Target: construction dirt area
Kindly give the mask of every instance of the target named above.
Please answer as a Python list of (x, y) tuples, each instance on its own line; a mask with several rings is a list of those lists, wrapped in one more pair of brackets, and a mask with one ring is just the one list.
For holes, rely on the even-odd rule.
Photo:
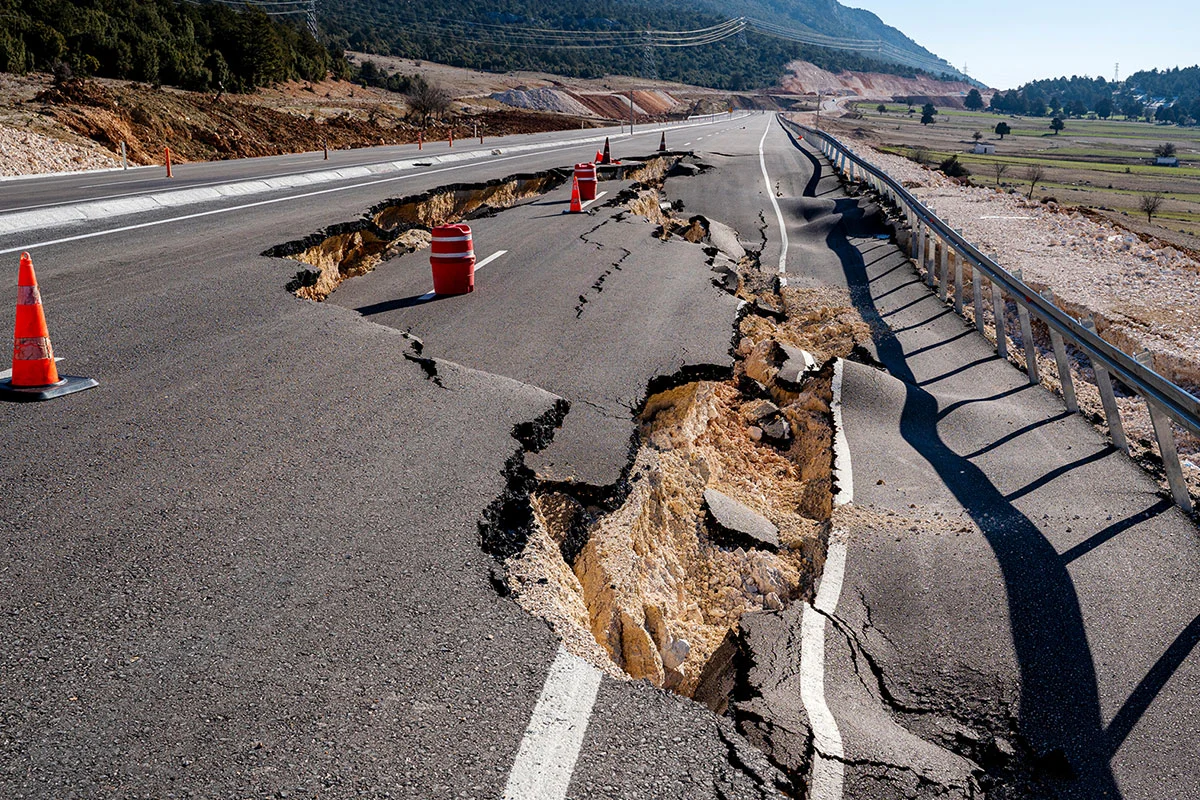
[(410, 115), (405, 95), (343, 81), (291, 82), (240, 95), (194, 92), (107, 79), (70, 80), (56, 85), (47, 74), (16, 75), (0, 74), (0, 177), (118, 167), (123, 142), (130, 165), (159, 164), (168, 146), (176, 162), (203, 161), (385, 145), (417, 143), (419, 135), (430, 141), (481, 136), (487, 137), (619, 124), (633, 117), (638, 122), (677, 120), (692, 115), (742, 108), (778, 108), (790, 101), (749, 94), (740, 95), (666, 82), (649, 82), (617, 77), (600, 80), (577, 80), (536, 73), (497, 75), (425, 62), (351, 53), (351, 61), (372, 60), (388, 73), (422, 77), (447, 91), (453, 99), (448, 113), (424, 124)]

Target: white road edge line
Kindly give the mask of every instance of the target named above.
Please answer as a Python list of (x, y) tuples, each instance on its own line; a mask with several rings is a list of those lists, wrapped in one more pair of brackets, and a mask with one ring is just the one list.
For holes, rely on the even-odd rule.
[(503, 796), (504, 800), (562, 800), (566, 796), (601, 682), (601, 673), (597, 668), (580, 658), (569, 654), (560, 645), (519, 747)]
[[(1, 249), (0, 255), (46, 247), (141, 229), (281, 203), (420, 177), (477, 166), (474, 162), (420, 172), (403, 174), (370, 181), (270, 199), (224, 208), (216, 209), (93, 232)], [(594, 142), (587, 140), (580, 143), (570, 143), (529, 152), (495, 158), (489, 164), (544, 155), (548, 152), (574, 149)], [(634, 135), (640, 136), (659, 131), (652, 130)]]
[(833, 501), (836, 506), (847, 505), (853, 501), (853, 477), (849, 445), (845, 435), (842, 414), (842, 387), (844, 371), (844, 360), (837, 359), (834, 366), (834, 373), (832, 381), (832, 394), (831, 411), (834, 429), (834, 481), (838, 489)]
[[(835, 613), (844, 581), (846, 558), (846, 539), (843, 531), (834, 528), (830, 537), (824, 570), (814, 604), (805, 606), (802, 617), (801, 646), (801, 699), (813, 730), (814, 742), (814, 756), (810, 778), (810, 799), (815, 800), (841, 800), (844, 787), (844, 746), (836, 720), (826, 701), (824, 677), (826, 617)], [(844, 361), (838, 359), (834, 365), (832, 413), (834, 420), (834, 471), (839, 490), (834, 499), (835, 506), (847, 505), (852, 499), (852, 475), (848, 448), (842, 423), (841, 396)]]
[(581, 209), (586, 209), (590, 205), (595, 202), (599, 200), (607, 194), (607, 191), (601, 191), (591, 200), (581, 203)]
[[(765, 162), (764, 146), (765, 140), (775, 121), (774, 116), (769, 116), (768, 123), (759, 144), (759, 153), (760, 165), (767, 193), (775, 212), (781, 235), (781, 251), (778, 264), (778, 272), (781, 276), (786, 274), (786, 260), (789, 243), (788, 236), (781, 210), (775, 196)], [(781, 285), (786, 285), (786, 280), (781, 279)]]

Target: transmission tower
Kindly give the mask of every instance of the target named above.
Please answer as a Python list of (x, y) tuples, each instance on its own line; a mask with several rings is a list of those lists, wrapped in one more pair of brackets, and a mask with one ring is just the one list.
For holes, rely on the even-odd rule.
[(306, 15), (307, 28), (314, 39), (319, 41), (318, 34), (317, 11), (317, 0), (308, 0), (308, 5)]
[(1116, 62), (1114, 70), (1114, 77), (1113, 81), (1115, 83), (1119, 82), (1119, 62)]
[(644, 35), (643, 44), (643, 60), (642, 71), (643, 77), (649, 80), (658, 80), (657, 55), (655, 45), (650, 31), (646, 31)]

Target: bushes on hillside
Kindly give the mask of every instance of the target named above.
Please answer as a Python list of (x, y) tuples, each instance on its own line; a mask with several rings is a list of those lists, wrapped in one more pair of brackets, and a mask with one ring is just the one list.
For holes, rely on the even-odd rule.
[(344, 77), (350, 72), (341, 54), (324, 48), (302, 26), (265, 15), (261, 9), (236, 9), (226, 5), (177, 3), (171, 0), (0, 0), (0, 70), (20, 73), (35, 70), (49, 71), (65, 62), (76, 76), (98, 76), (172, 85), (199, 91), (224, 85), (229, 91), (245, 91), (289, 79), (322, 80), (329, 71)]

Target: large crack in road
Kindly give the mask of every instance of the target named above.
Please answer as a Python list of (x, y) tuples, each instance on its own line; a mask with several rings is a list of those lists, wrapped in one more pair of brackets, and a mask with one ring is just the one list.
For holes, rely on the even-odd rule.
[[(504, 468), (505, 490), (480, 514), (480, 545), (497, 560), (490, 579), (498, 591), (549, 622), (567, 649), (620, 679), (638, 679), (695, 700), (732, 719), (740, 733), (753, 732), (745, 701), (753, 695), (743, 623), (755, 617), (782, 614), (798, 601), (809, 601), (824, 560), (832, 509), (832, 360), (859, 351), (871, 334), (846, 297), (836, 291), (785, 287), (758, 262), (766, 241), (752, 251), (738, 243), (738, 233), (704, 216), (679, 217), (682, 207), (662, 200), (663, 183), (704, 173), (706, 165), (674, 156), (650, 160), (635, 171), (633, 183), (592, 213), (603, 218), (578, 237), (607, 263), (573, 308), (575, 320), (623, 273), (635, 252), (613, 242), (641, 234), (638, 226), (614, 236), (605, 231), (641, 219), (655, 226), (648, 234), (659, 241), (681, 240), (702, 249), (712, 285), (745, 301), (728, 336), (732, 365), (696, 362), (650, 377), (642, 396), (618, 404), (600, 395), (573, 401), (615, 418), (626, 412), (633, 424), (625, 463), (614, 482), (602, 484), (544, 474), (528, 460), (546, 450), (573, 411), (566, 399), (511, 432), (518, 445)], [(493, 215), (522, 204), (545, 202), (546, 191), (561, 184), (565, 171), (550, 171), (480, 184), (451, 186), (375, 206), (363, 218), (271, 250), (312, 264), (288, 286), (300, 297), (323, 300), (346, 281), (423, 246), (429, 225)], [(803, 796), (808, 762), (773, 758), (774, 744), (754, 734), (748, 738), (781, 772), (752, 777), (757, 786)], [(409, 359), (438, 381), (438, 359), (412, 334)], [(731, 768), (745, 770), (745, 761), (730, 744)]]

